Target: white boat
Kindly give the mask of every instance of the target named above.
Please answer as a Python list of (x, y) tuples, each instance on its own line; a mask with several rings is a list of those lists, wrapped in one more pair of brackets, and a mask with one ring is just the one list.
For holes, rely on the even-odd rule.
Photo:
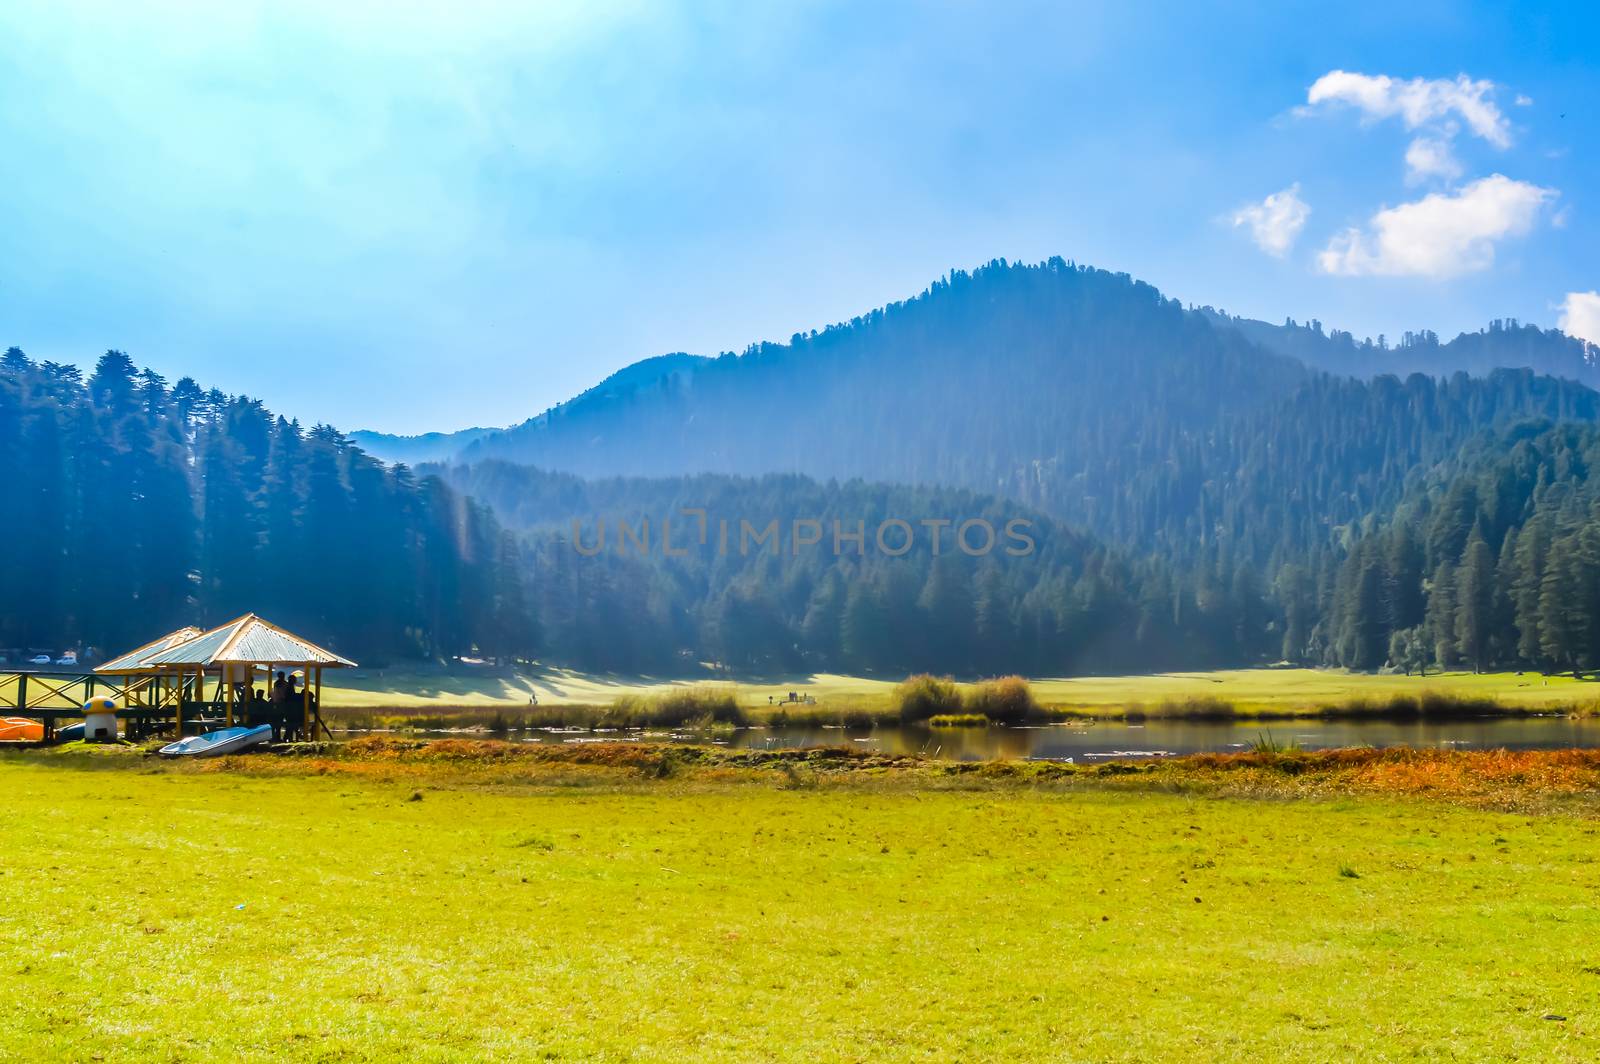
[(270, 740), (272, 736), (272, 726), (263, 724), (255, 727), (239, 727), (225, 728), (185, 738), (161, 747), (157, 753), (165, 757), (194, 756), (198, 757), (213, 756), (240, 752)]

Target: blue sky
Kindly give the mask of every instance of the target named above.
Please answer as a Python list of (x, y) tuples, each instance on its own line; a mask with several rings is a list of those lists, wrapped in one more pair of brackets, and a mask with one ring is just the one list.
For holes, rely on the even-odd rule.
[(0, 16), (0, 343), (87, 365), (111, 346), (164, 373), (263, 397), (276, 410), (342, 427), (413, 431), (518, 422), (641, 357), (678, 350), (712, 354), (826, 324), (916, 292), (949, 268), (1060, 255), (1148, 279), (1174, 297), (1271, 320), (1315, 318), (1365, 336), (1428, 327), (1448, 336), (1501, 316), (1599, 334), (1600, 160), (1600, 18), (1592, 4), (649, 4), (473, 4), (5, 4)]

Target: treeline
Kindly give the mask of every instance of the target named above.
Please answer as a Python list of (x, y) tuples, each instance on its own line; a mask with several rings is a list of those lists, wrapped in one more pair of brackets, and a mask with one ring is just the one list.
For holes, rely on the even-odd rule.
[(1502, 368), (1527, 368), (1538, 374), (1577, 381), (1591, 387), (1600, 386), (1600, 371), (1589, 343), (1561, 332), (1505, 319), (1491, 321), (1485, 328), (1442, 342), (1436, 333), (1426, 329), (1404, 332), (1392, 346), (1384, 336), (1357, 340), (1351, 333), (1335, 329), (1325, 332), (1320, 320), (1301, 324), (1289, 318), (1282, 326), (1227, 315), (1205, 306), (1199, 310), (1217, 323), (1236, 330), (1265, 349), (1284, 354), (1331, 373), (1361, 377), (1419, 373), (1445, 378), (1460, 372), (1481, 376)]
[(1356, 541), (1323, 590), (1328, 614), (1307, 651), (1330, 662), (1364, 670), (1389, 665), (1410, 669), (1526, 667), (1557, 671), (1600, 669), (1600, 477), (1600, 429), (1590, 425), (1534, 423), (1476, 441), (1414, 492), (1391, 516), (1371, 521), (1375, 527)]
[[(1038, 675), (1210, 666), (1258, 659), (1277, 643), (1261, 583), (1248, 568), (1178, 572), (1156, 560), (1130, 558), (1018, 504), (962, 490), (847, 482), (821, 483), (801, 476), (583, 479), (500, 462), (484, 462), (447, 471), (454, 487), (493, 506), (509, 525), (525, 532), (547, 650), (552, 659), (586, 668), (642, 671), (683, 668), (701, 660), (767, 673), (803, 670), (901, 674), (926, 670), (969, 675), (1021, 672)], [(995, 531), (993, 548), (979, 553), (987, 537), (976, 524), (961, 548), (959, 525), (978, 520)], [(777, 539), (758, 543), (742, 529), (776, 529)], [(1014, 520), (1030, 547), (1004, 534)], [(840, 531), (861, 533), (834, 543), (835, 521)], [(650, 547), (638, 545), (648, 520)]]
[(8, 517), (0, 523), (0, 647), (18, 649), (88, 646), (113, 654), (187, 623), (210, 625), (253, 610), (359, 659), (454, 654), (532, 655), (537, 649), (537, 629), (517, 545), (487, 509), (459, 496), (436, 477), (418, 478), (403, 466), (386, 468), (326, 426), (307, 430), (248, 398), (203, 390), (189, 377), (172, 384), (116, 351), (106, 352), (87, 380), (75, 366), (34, 361), (13, 347), (0, 357), (0, 469), (7, 470)]

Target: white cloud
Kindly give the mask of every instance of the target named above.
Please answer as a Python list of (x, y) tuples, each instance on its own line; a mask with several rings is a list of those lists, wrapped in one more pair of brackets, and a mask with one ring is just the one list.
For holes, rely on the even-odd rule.
[(1494, 261), (1496, 241), (1529, 232), (1542, 206), (1558, 194), (1554, 191), (1497, 174), (1471, 183), (1454, 193), (1434, 193), (1414, 202), (1378, 211), (1364, 231), (1354, 227), (1335, 237), (1317, 259), (1325, 273), (1344, 275), (1405, 275), (1446, 278), (1487, 269)]
[(1408, 147), (1405, 156), (1408, 173), (1408, 182), (1415, 183), (1435, 176), (1450, 182), (1460, 177), (1464, 171), (1454, 155), (1450, 141), (1440, 138), (1421, 136), (1414, 139)]
[(1520, 94), (1515, 97), (1515, 105), (1521, 107), (1526, 107), (1531, 106), (1534, 102), (1532, 98), (1524, 94)]
[(1326, 103), (1343, 103), (1356, 107), (1370, 120), (1400, 117), (1407, 129), (1413, 130), (1457, 116), (1478, 136), (1499, 148), (1510, 146), (1510, 124), (1490, 97), (1497, 86), (1491, 81), (1471, 79), (1462, 74), (1454, 80), (1417, 78), (1402, 80), (1383, 75), (1370, 75), (1334, 70), (1318, 79), (1308, 90), (1307, 108)]
[(1281, 191), (1267, 196), (1264, 200), (1241, 207), (1232, 217), (1234, 227), (1248, 226), (1253, 240), (1263, 251), (1280, 258), (1287, 254), (1304, 226), (1311, 208), (1298, 197), (1299, 187), (1297, 183)]
[(1600, 291), (1568, 293), (1562, 305), (1558, 325), (1561, 330), (1600, 348)]

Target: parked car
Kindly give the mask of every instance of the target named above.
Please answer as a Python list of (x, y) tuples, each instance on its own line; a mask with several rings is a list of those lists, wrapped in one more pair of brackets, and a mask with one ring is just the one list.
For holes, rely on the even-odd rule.
[(78, 657), (76, 651), (66, 651), (60, 657), (55, 660), (55, 665), (75, 667), (78, 665)]
[(40, 665), (49, 665), (53, 662), (48, 654), (40, 654), (29, 659), (29, 664)]

